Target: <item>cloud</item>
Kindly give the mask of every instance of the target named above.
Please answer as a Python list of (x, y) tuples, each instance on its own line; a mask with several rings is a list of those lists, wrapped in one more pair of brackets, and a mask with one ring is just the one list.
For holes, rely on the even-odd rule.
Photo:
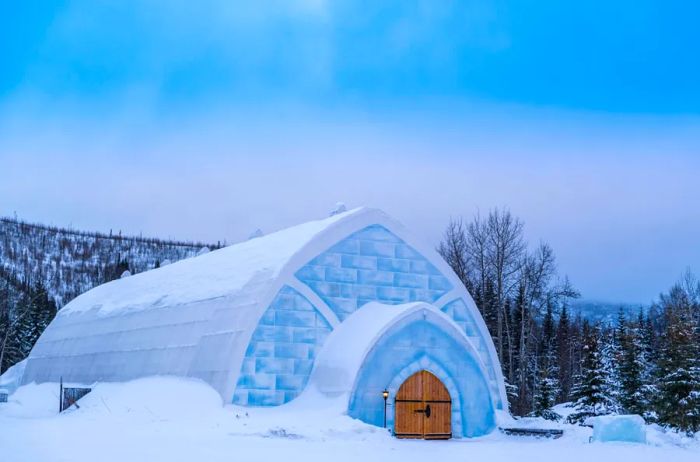
[(89, 229), (121, 229), (126, 232), (207, 240), (243, 240), (255, 227), (269, 231), (325, 215), (335, 202), (380, 207), (399, 218), (430, 244), (436, 243), (449, 216), (466, 216), (498, 206), (507, 206), (526, 221), (529, 240), (543, 239), (553, 244), (562, 268), (587, 297), (645, 302), (671, 282), (681, 269), (700, 259), (694, 231), (700, 224), (695, 205), (698, 159), (698, 120), (626, 119), (601, 115), (584, 117), (560, 112), (470, 106), (458, 112), (439, 113), (313, 111), (302, 107), (270, 107), (249, 111), (215, 111), (209, 114), (163, 120), (121, 118), (88, 120), (64, 115), (45, 124), (32, 117), (0, 122), (0, 215), (16, 212), (28, 219)]

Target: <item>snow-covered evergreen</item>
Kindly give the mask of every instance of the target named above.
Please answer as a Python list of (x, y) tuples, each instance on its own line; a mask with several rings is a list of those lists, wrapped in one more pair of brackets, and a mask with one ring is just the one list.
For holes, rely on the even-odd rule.
[(629, 414), (637, 414), (649, 418), (650, 400), (649, 388), (651, 380), (650, 371), (651, 367), (644, 336), (644, 314), (640, 312), (638, 319), (634, 322), (622, 321), (621, 354), (618, 364), (619, 384), (619, 401), (623, 411)]
[(698, 300), (693, 300), (680, 286), (674, 286), (668, 295), (661, 298), (664, 309), (664, 329), (658, 366), (658, 391), (655, 402), (655, 407), (659, 422), (690, 433), (700, 431), (700, 348), (697, 318), (697, 312), (700, 308)]
[(583, 422), (590, 417), (608, 414), (614, 402), (610, 394), (606, 368), (601, 345), (601, 329), (597, 324), (591, 325), (584, 323), (583, 336), (584, 340), (581, 372), (576, 379), (572, 394), (575, 399), (573, 406), (576, 411), (567, 418), (571, 422)]
[(548, 305), (543, 322), (542, 337), (539, 357), (540, 361), (535, 394), (534, 399), (534, 410), (533, 415), (542, 417), (548, 420), (558, 420), (561, 416), (552, 410), (561, 391), (559, 379), (559, 370), (557, 358), (557, 341), (552, 306)]

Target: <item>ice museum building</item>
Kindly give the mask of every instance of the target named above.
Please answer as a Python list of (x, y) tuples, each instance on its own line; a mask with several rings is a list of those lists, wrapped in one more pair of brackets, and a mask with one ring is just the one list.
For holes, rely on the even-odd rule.
[(103, 381), (126, 381), (144, 376), (169, 375), (200, 378), (217, 390), (226, 402), (244, 406), (280, 406), (305, 393), (347, 400), (348, 415), (377, 426), (387, 425), (399, 437), (424, 438), (474, 437), (494, 430), (497, 412), (506, 402), (504, 384), (495, 350), (485, 324), (463, 284), (436, 251), (412, 238), (405, 228), (379, 210), (359, 208), (297, 226), (96, 287), (66, 305), (44, 332), (29, 356), (22, 382), (64, 381), (88, 384)]

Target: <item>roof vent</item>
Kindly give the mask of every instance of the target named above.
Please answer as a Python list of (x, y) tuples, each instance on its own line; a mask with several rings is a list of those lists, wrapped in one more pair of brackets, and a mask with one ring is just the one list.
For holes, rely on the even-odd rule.
[(342, 202), (337, 202), (334, 207), (331, 211), (329, 216), (333, 216), (347, 211), (347, 209), (346, 205)]
[(248, 240), (254, 239), (257, 238), (262, 237), (264, 234), (262, 230), (258, 228), (249, 235)]

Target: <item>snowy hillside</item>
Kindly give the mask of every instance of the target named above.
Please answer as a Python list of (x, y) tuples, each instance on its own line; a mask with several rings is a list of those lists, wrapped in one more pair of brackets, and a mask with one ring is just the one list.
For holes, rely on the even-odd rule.
[(216, 248), (221, 244), (212, 245), (194, 242), (181, 242), (139, 237), (122, 236), (120, 232), (116, 234), (107, 234), (79, 231), (26, 223), (13, 218), (0, 218), (0, 267), (19, 281), (41, 282), (59, 308), (80, 294), (104, 282), (118, 278), (127, 269), (133, 274), (153, 268), (167, 261), (173, 262), (196, 255), (203, 247)]
[(205, 247), (218, 248), (219, 244), (207, 246), (203, 243), (170, 241), (137, 237), (127, 237), (120, 234), (85, 232), (26, 223), (11, 218), (0, 218), (0, 373), (25, 358), (43, 331), (55, 315), (57, 310), (77, 296), (96, 286), (127, 274), (139, 273), (168, 263), (194, 256), (205, 251)]
[(238, 460), (251, 462), (279, 460), (298, 461), (389, 461), (462, 460), (495, 462), (518, 461), (580, 461), (633, 460), (637, 462), (672, 460), (678, 462), (697, 461), (700, 453), (700, 442), (672, 432), (665, 432), (654, 426), (647, 426), (647, 444), (619, 443), (589, 443), (591, 429), (528, 419), (527, 426), (557, 425), (564, 430), (564, 437), (555, 440), (503, 435), (497, 431), (483, 438), (443, 441), (397, 440), (381, 428), (368, 425), (343, 415), (341, 399), (321, 401), (317, 395), (276, 408), (244, 408), (222, 405), (219, 395), (202, 382), (164, 377), (153, 377), (122, 384), (100, 384), (79, 403), (80, 409), (72, 408), (59, 415), (57, 409), (58, 384), (27, 385), (21, 388), (4, 404), (0, 404), (0, 454), (2, 461), (17, 462), (38, 460), (79, 462), (144, 461), (163, 460), (189, 462), (200, 460), (209, 462)]

